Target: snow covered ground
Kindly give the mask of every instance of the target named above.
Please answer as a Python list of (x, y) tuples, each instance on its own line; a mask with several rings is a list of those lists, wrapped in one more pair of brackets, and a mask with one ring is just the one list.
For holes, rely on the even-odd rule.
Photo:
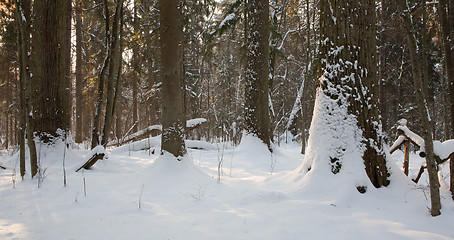
[[(430, 205), (426, 172), (417, 186), (397, 170), (392, 177), (392, 183), (389, 187), (380, 189), (369, 189), (365, 194), (361, 194), (342, 180), (332, 186), (316, 183), (324, 180), (322, 175), (311, 179), (299, 177), (296, 169), (301, 165), (303, 158), (298, 144), (289, 144), (276, 147), (273, 154), (268, 153), (265, 146), (251, 139), (246, 139), (239, 147), (233, 147), (227, 143), (215, 144), (193, 141), (187, 145), (201, 149), (189, 149), (187, 157), (179, 161), (168, 155), (159, 156), (158, 151), (138, 150), (143, 148), (126, 147), (106, 150), (110, 158), (99, 162), (90, 170), (75, 172), (88, 157), (89, 150), (65, 150), (62, 142), (52, 149), (42, 146), (38, 146), (44, 179), (40, 183), (27, 177), (23, 182), (18, 175), (18, 155), (4, 152), (0, 157), (0, 163), (8, 169), (0, 169), (0, 239), (187, 239), (280, 239), (454, 239), (454, 205), (446, 185), (442, 186), (442, 216), (431, 217), (427, 207)], [(410, 161), (410, 176), (415, 176), (423, 159), (412, 153)], [(400, 150), (391, 155), (396, 163), (393, 168), (400, 170), (403, 154)], [(147, 147), (159, 150), (159, 141), (154, 138), (147, 142)], [(63, 186), (63, 155), (65, 159), (67, 186)], [(443, 165), (443, 172), (448, 181), (448, 164)], [(219, 180), (218, 169), (220, 160), (222, 172)]]

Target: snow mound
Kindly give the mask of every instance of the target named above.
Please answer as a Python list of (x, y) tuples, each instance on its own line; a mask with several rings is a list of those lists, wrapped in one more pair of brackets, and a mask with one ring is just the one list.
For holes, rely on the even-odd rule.
[(272, 153), (269, 150), (266, 144), (257, 137), (251, 134), (244, 133), (241, 142), (237, 148), (235, 152), (235, 161), (234, 166), (240, 168), (253, 169), (262, 172), (273, 172), (276, 163)]
[(215, 179), (205, 173), (195, 166), (192, 159), (187, 154), (183, 157), (175, 158), (172, 154), (165, 152), (156, 159), (144, 172), (147, 173), (143, 181), (145, 183), (150, 183), (153, 191), (159, 192), (163, 192), (171, 194), (180, 193), (192, 188), (199, 186), (205, 186), (211, 183), (215, 183)]

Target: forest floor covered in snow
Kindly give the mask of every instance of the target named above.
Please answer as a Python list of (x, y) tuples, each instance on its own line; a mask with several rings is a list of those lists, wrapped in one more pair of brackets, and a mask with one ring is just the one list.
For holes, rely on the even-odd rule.
[[(159, 155), (159, 138), (152, 138), (146, 141), (156, 148), (155, 152), (148, 150), (138, 150), (132, 145), (107, 149), (108, 158), (97, 162), (92, 169), (75, 172), (89, 157), (90, 151), (81, 149), (65, 149), (62, 141), (51, 148), (37, 145), (43, 179), (39, 181), (28, 177), (21, 181), (19, 174), (18, 154), (5, 151), (0, 155), (0, 162), (7, 170), (0, 169), (0, 239), (173, 239), (177, 240), (204, 239), (365, 239), (454, 239), (454, 204), (446, 185), (442, 185), (442, 215), (437, 217), (431, 217), (428, 208), (430, 204), (426, 172), (417, 185), (402, 174), (393, 174), (390, 187), (369, 190), (362, 195), (346, 182), (339, 181), (337, 186), (318, 185), (298, 175), (297, 169), (302, 163), (304, 156), (300, 154), (300, 144), (280, 144), (271, 155), (262, 144), (253, 139), (246, 139), (236, 148), (227, 143), (214, 144), (197, 141), (188, 141), (187, 145), (192, 147), (185, 158), (178, 161), (170, 155)], [(410, 177), (415, 177), (423, 160), (413, 152), (410, 159)], [(392, 156), (390, 166), (400, 170), (404, 153), (397, 151)], [(447, 182), (449, 161), (442, 169)], [(66, 172), (66, 187), (64, 183), (64, 168)], [(220, 179), (218, 173), (219, 165), (221, 170)]]

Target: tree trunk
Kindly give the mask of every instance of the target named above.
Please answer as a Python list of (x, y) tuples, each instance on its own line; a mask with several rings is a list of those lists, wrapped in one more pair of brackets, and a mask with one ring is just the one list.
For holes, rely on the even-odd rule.
[[(21, 1), (17, 0), (16, 3), (16, 17), (19, 27), (19, 40), (18, 44), (19, 48), (20, 70), (20, 78), (23, 91), (21, 97), (24, 97), (22, 109), (22, 121), (24, 121), (20, 126), (26, 126), (26, 132), (30, 154), (31, 176), (33, 178), (37, 174), (38, 170), (36, 148), (34, 140), (34, 128), (32, 114), (28, 114), (31, 108), (30, 104), (31, 88), (31, 78), (32, 74), (30, 71), (30, 58), (29, 54), (30, 28), (30, 1), (26, 0)], [(23, 146), (24, 151), (21, 155), (21, 177), (25, 172), (25, 146)], [(23, 118), (25, 114), (25, 120)]]
[[(387, 169), (380, 124), (377, 110), (377, 90), (376, 47), (376, 35), (375, 2), (371, 0), (350, 1), (346, 0), (322, 0), (320, 4), (321, 17), (320, 21), (321, 31), (321, 69), (323, 73), (320, 79), (321, 88), (317, 96), (317, 109), (314, 109), (314, 114), (317, 114), (316, 122), (311, 123), (311, 131), (318, 136), (309, 136), (319, 142), (320, 138), (326, 139), (325, 133), (333, 134), (331, 143), (326, 142), (329, 159), (319, 159), (324, 161), (328, 161), (331, 166), (331, 171), (335, 174), (342, 170), (345, 161), (349, 161), (350, 157), (345, 159), (345, 154), (361, 146), (364, 150), (362, 157), (367, 175), (375, 187), (387, 186), (389, 182), (389, 173)], [(354, 138), (350, 140), (343, 139), (347, 136)], [(361, 192), (366, 189), (357, 188)], [(321, 132), (320, 128), (326, 129)], [(356, 126), (352, 125), (356, 122)]]
[(75, 27), (76, 31), (76, 74), (75, 93), (76, 105), (75, 109), (76, 113), (76, 118), (75, 141), (77, 143), (82, 143), (83, 139), (83, 110), (82, 108), (84, 99), (83, 98), (83, 85), (82, 66), (83, 62), (82, 55), (82, 27), (81, 0), (76, 0), (75, 17), (76, 23)]
[(68, 130), (70, 126), (71, 112), (71, 93), (70, 68), (71, 60), (70, 56), (71, 42), (71, 0), (43, 0), (34, 2), (34, 29), (32, 41), (33, 45), (33, 50), (32, 57), (34, 61), (33, 70), (34, 87), (33, 92), (34, 95), (31, 103), (33, 107), (33, 114), (36, 131), (42, 133), (41, 137), (45, 141), (49, 140), (49, 135), (57, 136), (57, 129)]
[(112, 29), (112, 38), (110, 50), (110, 57), (108, 77), (107, 86), (107, 99), (103, 132), (101, 136), (101, 144), (106, 145), (109, 139), (112, 123), (114, 115), (115, 103), (120, 79), (119, 76), (120, 67), (121, 59), (120, 38), (121, 38), (120, 32), (121, 24), (123, 0), (119, 0), (116, 5), (116, 7)]
[[(22, 66), (21, 68), (21, 72), (19, 76), (19, 96), (20, 100), (19, 123), (19, 136), (20, 158), (20, 174), (23, 180), (26, 172), (26, 168), (25, 163), (26, 165), (25, 156), (25, 134), (26, 128), (27, 110), (25, 102), (26, 95), (25, 94), (25, 78), (22, 72)], [(19, 60), (20, 64), (23, 64), (22, 55), (22, 50), (23, 46), (18, 40), (18, 44)]]
[(270, 148), (271, 141), (269, 99), (269, 22), (269, 2), (261, 0), (249, 0), (248, 6), (247, 41), (247, 49), (246, 58), (247, 60), (245, 82), (245, 128), (246, 132), (255, 135), (259, 138)]
[(303, 96), (301, 100), (301, 114), (302, 118), (301, 131), (301, 142), (302, 140), (301, 154), (305, 154), (307, 135), (305, 130), (309, 127), (306, 123), (306, 115), (311, 115), (311, 108), (305, 104), (305, 96), (310, 95), (309, 82), (312, 81), (313, 76), (312, 72), (314, 71), (310, 68), (313, 68), (314, 64), (315, 57), (312, 53), (311, 36), (310, 19), (310, 1), (306, 0), (306, 24), (307, 28), (306, 33), (307, 38), (306, 47), (306, 60), (307, 64), (305, 70), (305, 79), (303, 88), (304, 88)]
[[(131, 82), (132, 86), (132, 95), (133, 93), (132, 99), (133, 103), (132, 104), (132, 116), (133, 132), (137, 132), (138, 130), (138, 109), (137, 101), (138, 101), (137, 97), (138, 93), (139, 75), (140, 68), (139, 63), (139, 52), (138, 45), (137, 41), (133, 41), (132, 44), (132, 69), (133, 69)], [(135, 0), (134, 3), (134, 10), (133, 8), (134, 14), (134, 18), (133, 22), (134, 32), (136, 34), (138, 34), (139, 30), (139, 19), (137, 14), (139, 6), (137, 5), (139, 4), (137, 0)]]
[(407, 8), (404, 0), (399, 0), (400, 6), (402, 12), (403, 26), (406, 35), (408, 47), (410, 52), (410, 58), (413, 78), (416, 95), (416, 102), (423, 127), (422, 129), (426, 156), (426, 160), (429, 177), (429, 181), (431, 200), (431, 212), (432, 216), (439, 216), (441, 207), (437, 167), (433, 155), (433, 146), (432, 127), (427, 106), (427, 98), (425, 95), (425, 89), (429, 86), (425, 86), (422, 78), (424, 74), (421, 68), (421, 64), (418, 60), (420, 57), (418, 51), (419, 48), (416, 41), (411, 17)]
[[(447, 78), (450, 104), (451, 126), (451, 136), (454, 136), (454, 49), (453, 51), (454, 44), (452, 38), (454, 34), (452, 33), (454, 29), (452, 26), (453, 22), (454, 10), (454, 6), (450, 4), (448, 10), (446, 0), (439, 0), (438, 5), (439, 20), (441, 27), (441, 34), (442, 34), (445, 63), (445, 66), (447, 74)], [(449, 1), (452, 2), (454, 5), (454, 1)]]
[[(445, 67), (447, 74), (447, 81), (450, 104), (451, 126), (451, 132), (450, 137), (454, 137), (454, 48), (453, 50), (454, 45), (453, 41), (454, 33), (454, 27), (452, 27), (454, 23), (454, 1), (450, 0), (449, 5), (449, 11), (447, 16), (446, 0), (439, 0), (438, 7), (439, 18), (441, 26), (442, 31), (443, 47), (445, 56)], [(451, 158), (450, 170), (451, 176), (450, 174), (451, 182), (450, 188), (454, 200), (454, 175), (453, 177), (454, 169), (454, 165)]]
[(449, 162), (450, 160), (450, 189), (452, 196), (453, 201), (454, 199), (454, 156), (451, 156)]
[(101, 110), (104, 92), (104, 84), (105, 80), (104, 79), (106, 70), (110, 61), (110, 32), (109, 28), (110, 24), (110, 15), (108, 5), (108, 1), (104, 0), (105, 22), (106, 33), (105, 42), (106, 50), (107, 54), (106, 55), (100, 72), (98, 76), (98, 85), (97, 98), (94, 116), (93, 120), (92, 135), (92, 139), (91, 148), (94, 148), (100, 144), (99, 133), (100, 126)]
[(186, 150), (184, 140), (185, 131), (184, 98), (184, 81), (182, 69), (182, 59), (180, 47), (182, 36), (181, 22), (179, 8), (180, 0), (159, 0), (160, 18), (160, 28), (161, 50), (162, 88), (161, 92), (162, 100), (162, 120), (163, 130), (161, 142), (162, 151), (166, 151), (176, 156), (181, 156), (185, 154)]

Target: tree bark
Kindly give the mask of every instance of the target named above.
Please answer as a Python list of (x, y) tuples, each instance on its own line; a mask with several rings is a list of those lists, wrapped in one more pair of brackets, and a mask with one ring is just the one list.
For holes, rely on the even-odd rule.
[(421, 68), (421, 64), (418, 60), (420, 57), (418, 52), (418, 48), (413, 28), (411, 16), (404, 0), (399, 0), (403, 22), (403, 29), (406, 35), (407, 43), (410, 54), (410, 58), (413, 78), (416, 95), (416, 103), (418, 107), (418, 111), (421, 118), (422, 124), (424, 127), (422, 129), (426, 155), (426, 160), (429, 177), (429, 181), (431, 200), (431, 216), (439, 216), (441, 207), (437, 167), (433, 155), (433, 146), (432, 127), (427, 106), (427, 99), (424, 88), (428, 87), (424, 85), (423, 76), (424, 74)]
[(110, 12), (108, 6), (108, 0), (104, 0), (105, 22), (106, 33), (105, 42), (106, 50), (107, 54), (106, 55), (100, 72), (98, 76), (98, 85), (97, 98), (94, 116), (93, 120), (92, 135), (92, 139), (91, 148), (94, 148), (100, 144), (99, 133), (100, 126), (101, 110), (103, 100), (104, 90), (105, 76), (106, 70), (110, 61), (110, 36), (111, 36), (109, 28), (110, 24)]
[[(30, 48), (29, 49), (30, 35), (30, 1), (26, 0), (20, 1), (21, 0), (16, 0), (16, 18), (19, 28), (19, 40), (18, 44), (19, 48), (20, 74), (20, 80), (23, 91), (21, 95), (23, 98), (22, 119), (25, 114), (25, 122), (21, 123), (21, 126), (26, 126), (26, 133), (30, 156), (31, 176), (33, 178), (37, 174), (38, 170), (36, 148), (34, 140), (34, 128), (32, 116), (29, 112), (31, 108), (30, 103), (30, 97), (32, 93), (31, 86), (30, 58), (29, 54)], [(25, 146), (22, 147), (24, 151), (21, 155), (21, 176), (23, 177), (25, 173)]]
[(248, 7), (247, 42), (246, 64), (245, 87), (245, 128), (246, 132), (255, 135), (259, 138), (270, 148), (271, 140), (269, 98), (269, 8), (269, 2), (262, 0), (248, 0)]
[(307, 64), (305, 70), (305, 75), (304, 79), (305, 79), (303, 88), (304, 88), (303, 96), (301, 100), (301, 114), (302, 118), (301, 131), (301, 139), (302, 145), (301, 150), (301, 154), (305, 154), (307, 135), (306, 129), (310, 128), (310, 124), (306, 124), (306, 119), (311, 119), (305, 116), (307, 115), (312, 116), (311, 112), (312, 108), (305, 103), (305, 96), (311, 95), (310, 83), (314, 77), (313, 73), (313, 69), (315, 64), (315, 57), (312, 52), (311, 36), (311, 32), (310, 23), (311, 25), (310, 16), (310, 1), (306, 0), (306, 24), (307, 28), (306, 33), (307, 38), (306, 47), (306, 60)]
[(160, 20), (160, 29), (161, 49), (162, 88), (161, 92), (162, 100), (162, 118), (163, 132), (161, 142), (162, 151), (166, 151), (176, 156), (181, 156), (185, 154), (186, 150), (184, 141), (185, 133), (185, 123), (186, 125), (184, 110), (184, 81), (182, 69), (181, 43), (182, 37), (182, 32), (179, 8), (180, 0), (159, 0)]
[[(389, 182), (389, 174), (386, 164), (385, 154), (383, 150), (383, 141), (381, 132), (381, 125), (377, 110), (377, 81), (376, 36), (375, 2), (371, 0), (350, 1), (344, 0), (339, 1), (325, 0), (320, 2), (321, 20), (321, 68), (324, 72), (320, 82), (323, 95), (338, 103), (329, 106), (335, 108), (347, 105), (347, 115), (341, 124), (352, 117), (356, 119), (358, 128), (362, 134), (360, 143), (365, 149), (362, 158), (364, 160), (365, 170), (372, 184), (376, 187), (387, 186)], [(343, 154), (347, 150), (340, 142), (338, 146), (334, 146), (330, 158), (333, 173), (341, 171), (342, 161), (346, 161)], [(327, 112), (327, 118), (331, 118), (331, 114), (335, 115), (337, 110)], [(338, 130), (339, 126), (330, 125), (329, 128)], [(348, 134), (359, 134), (355, 132)], [(333, 136), (339, 138), (341, 136)]]
[[(138, 107), (137, 103), (138, 101), (137, 97), (138, 93), (139, 75), (140, 68), (139, 63), (139, 52), (138, 45), (137, 41), (133, 41), (132, 44), (132, 49), (133, 53), (132, 58), (132, 69), (133, 69), (131, 82), (132, 86), (132, 95), (133, 93), (132, 99), (133, 103), (132, 104), (132, 110), (133, 132), (137, 132), (138, 130)], [(137, 14), (139, 6), (137, 5), (139, 4), (137, 0), (135, 0), (134, 3), (134, 7), (133, 11), (134, 17), (133, 24), (134, 30), (134, 34), (138, 34), (139, 32), (139, 19)]]
[(114, 115), (115, 104), (117, 93), (119, 86), (120, 77), (119, 71), (121, 71), (120, 65), (121, 61), (121, 57), (120, 40), (121, 37), (120, 32), (121, 24), (123, 0), (119, 0), (116, 4), (116, 8), (114, 18), (112, 29), (112, 38), (110, 50), (109, 54), (110, 58), (108, 75), (107, 88), (107, 99), (103, 132), (101, 136), (101, 144), (106, 145), (109, 139), (112, 123)]
[(82, 12), (81, 0), (76, 0), (75, 17), (76, 23), (75, 27), (76, 31), (76, 70), (75, 96), (76, 102), (75, 100), (76, 108), (75, 106), (76, 114), (76, 118), (75, 141), (77, 143), (82, 143), (83, 139), (83, 110), (82, 108), (84, 99), (83, 98), (83, 83), (82, 66), (83, 62), (82, 49), (82, 15), (81, 10)]
[(34, 29), (32, 41), (34, 53), (32, 53), (33, 65), (33, 96), (32, 101), (35, 130), (40, 133), (43, 140), (45, 141), (49, 140), (49, 134), (53, 136), (57, 136), (57, 129), (69, 130), (71, 121), (71, 93), (70, 68), (71, 60), (70, 56), (71, 42), (71, 0), (44, 0), (40, 1), (34, 1)]
[[(446, 132), (447, 138), (454, 137), (454, 48), (453, 50), (454, 45), (453, 41), (454, 33), (454, 27), (452, 27), (454, 23), (454, 1), (450, 0), (449, 3), (449, 10), (447, 13), (446, 0), (439, 0), (438, 7), (439, 19), (442, 31), (443, 46), (445, 58), (445, 67), (447, 74), (447, 81), (450, 105), (450, 113), (451, 119), (450, 123), (451, 127), (451, 132), (450, 137)], [(454, 165), (451, 158), (450, 171), (450, 175), (451, 183), (450, 188), (454, 200)]]

